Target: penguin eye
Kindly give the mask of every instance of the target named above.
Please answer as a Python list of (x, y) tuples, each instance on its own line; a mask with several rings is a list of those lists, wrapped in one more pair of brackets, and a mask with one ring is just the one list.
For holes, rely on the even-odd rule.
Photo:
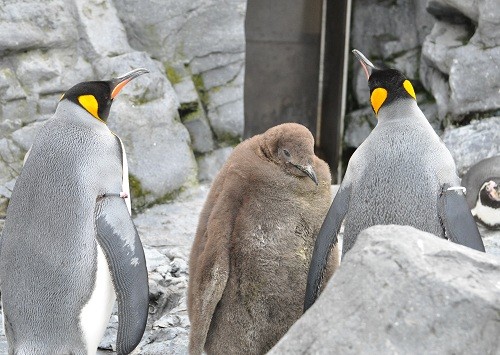
[(288, 150), (284, 149), (283, 152), (284, 153), (286, 157), (290, 157), (291, 156)]

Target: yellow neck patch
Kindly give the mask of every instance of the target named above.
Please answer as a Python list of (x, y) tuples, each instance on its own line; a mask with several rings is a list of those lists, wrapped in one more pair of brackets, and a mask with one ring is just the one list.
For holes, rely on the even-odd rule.
[(416, 95), (413, 87), (409, 80), (405, 80), (403, 83), (403, 85), (405, 89), (410, 95), (411, 96), (416, 100)]
[(96, 99), (93, 95), (82, 95), (78, 97), (78, 100), (81, 106), (84, 108), (97, 119), (101, 120), (98, 115), (98, 103)]
[(382, 88), (377, 88), (372, 92), (371, 96), (370, 101), (371, 99), (371, 104), (376, 114), (378, 114), (378, 112), (381, 106), (382, 106), (386, 99), (388, 94), (386, 89)]

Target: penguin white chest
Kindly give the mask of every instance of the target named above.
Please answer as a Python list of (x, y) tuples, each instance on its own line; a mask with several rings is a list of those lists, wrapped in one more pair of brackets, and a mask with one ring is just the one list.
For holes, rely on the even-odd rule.
[(87, 350), (88, 354), (95, 354), (108, 324), (116, 298), (115, 291), (112, 282), (110, 270), (104, 254), (97, 242), (97, 267), (94, 287), (90, 298), (83, 308), (80, 314), (80, 324), (83, 339), (87, 346)]
[(475, 207), (471, 211), (471, 213), (484, 223), (490, 226), (500, 225), (500, 210), (481, 204), (480, 200), (478, 200)]

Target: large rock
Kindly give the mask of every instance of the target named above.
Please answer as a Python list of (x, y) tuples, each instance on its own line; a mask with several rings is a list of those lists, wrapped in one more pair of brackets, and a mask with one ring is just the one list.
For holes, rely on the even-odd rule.
[(500, 117), (493, 117), (487, 119), (475, 121), (466, 126), (456, 128), (450, 127), (446, 129), (442, 137), (444, 142), (450, 151), (456, 162), (458, 173), (461, 176), (473, 165), (486, 158), (498, 155), (500, 155)]
[(126, 53), (131, 51), (126, 34), (125, 29), (119, 18), (111, 0), (74, 0), (83, 35), (81, 39), (81, 43), (88, 56), (93, 58), (104, 56), (110, 57)]
[(22, 0), (18, 1), (2, 1), (0, 16), (0, 55), (13, 52), (18, 52), (35, 48), (43, 48), (66, 47), (76, 38), (78, 38), (78, 29), (72, 15), (72, 4), (63, 0), (49, 0), (41, 2), (34, 0)]
[(428, 2), (428, 10), (438, 19), (431, 33), (426, 39), (422, 49), (421, 74), (423, 84), (436, 98), (441, 118), (449, 115), (452, 121), (458, 122), (472, 113), (493, 111), (500, 109), (500, 99), (498, 92), (500, 58), (500, 8), (496, 0), (469, 1), (451, 0), (433, 0)]
[(333, 352), (344, 354), (397, 354), (446, 354), (461, 353), (498, 354), (500, 350), (500, 258), (472, 250), (407, 226), (376, 226), (363, 231), (354, 247), (345, 257), (339, 269), (315, 304), (308, 311), (289, 331), (271, 351), (270, 354), (327, 354)]
[(170, 68), (175, 68), (180, 63), (184, 64), (193, 75), (192, 79), (207, 111), (208, 118), (218, 138), (222, 140), (240, 138), (243, 133), (243, 85), (245, 40), (244, 33), (244, 18), (246, 10), (246, 1), (212, 0), (179, 1), (171, 0), (163, 2), (163, 6), (158, 6), (158, 2), (150, 0), (141, 2), (141, 11), (136, 11), (137, 2), (132, 0), (116, 0), (115, 3), (120, 17), (124, 22), (132, 46), (137, 49), (146, 51)]

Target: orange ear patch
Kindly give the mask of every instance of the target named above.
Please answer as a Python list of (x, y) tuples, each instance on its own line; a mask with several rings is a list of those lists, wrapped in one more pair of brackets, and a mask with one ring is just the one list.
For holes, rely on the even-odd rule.
[(372, 93), (370, 98), (371, 104), (376, 114), (378, 114), (378, 112), (380, 108), (383, 104), (387, 98), (388, 94), (386, 89), (382, 88), (376, 88)]
[(96, 118), (100, 120), (99, 116), (98, 115), (98, 103), (96, 99), (93, 95), (82, 95), (77, 98), (80, 104), (80, 105)]
[(415, 99), (416, 99), (416, 95), (413, 87), (410, 81), (409, 80), (405, 80), (403, 83), (403, 85), (405, 89), (408, 93), (411, 96)]

